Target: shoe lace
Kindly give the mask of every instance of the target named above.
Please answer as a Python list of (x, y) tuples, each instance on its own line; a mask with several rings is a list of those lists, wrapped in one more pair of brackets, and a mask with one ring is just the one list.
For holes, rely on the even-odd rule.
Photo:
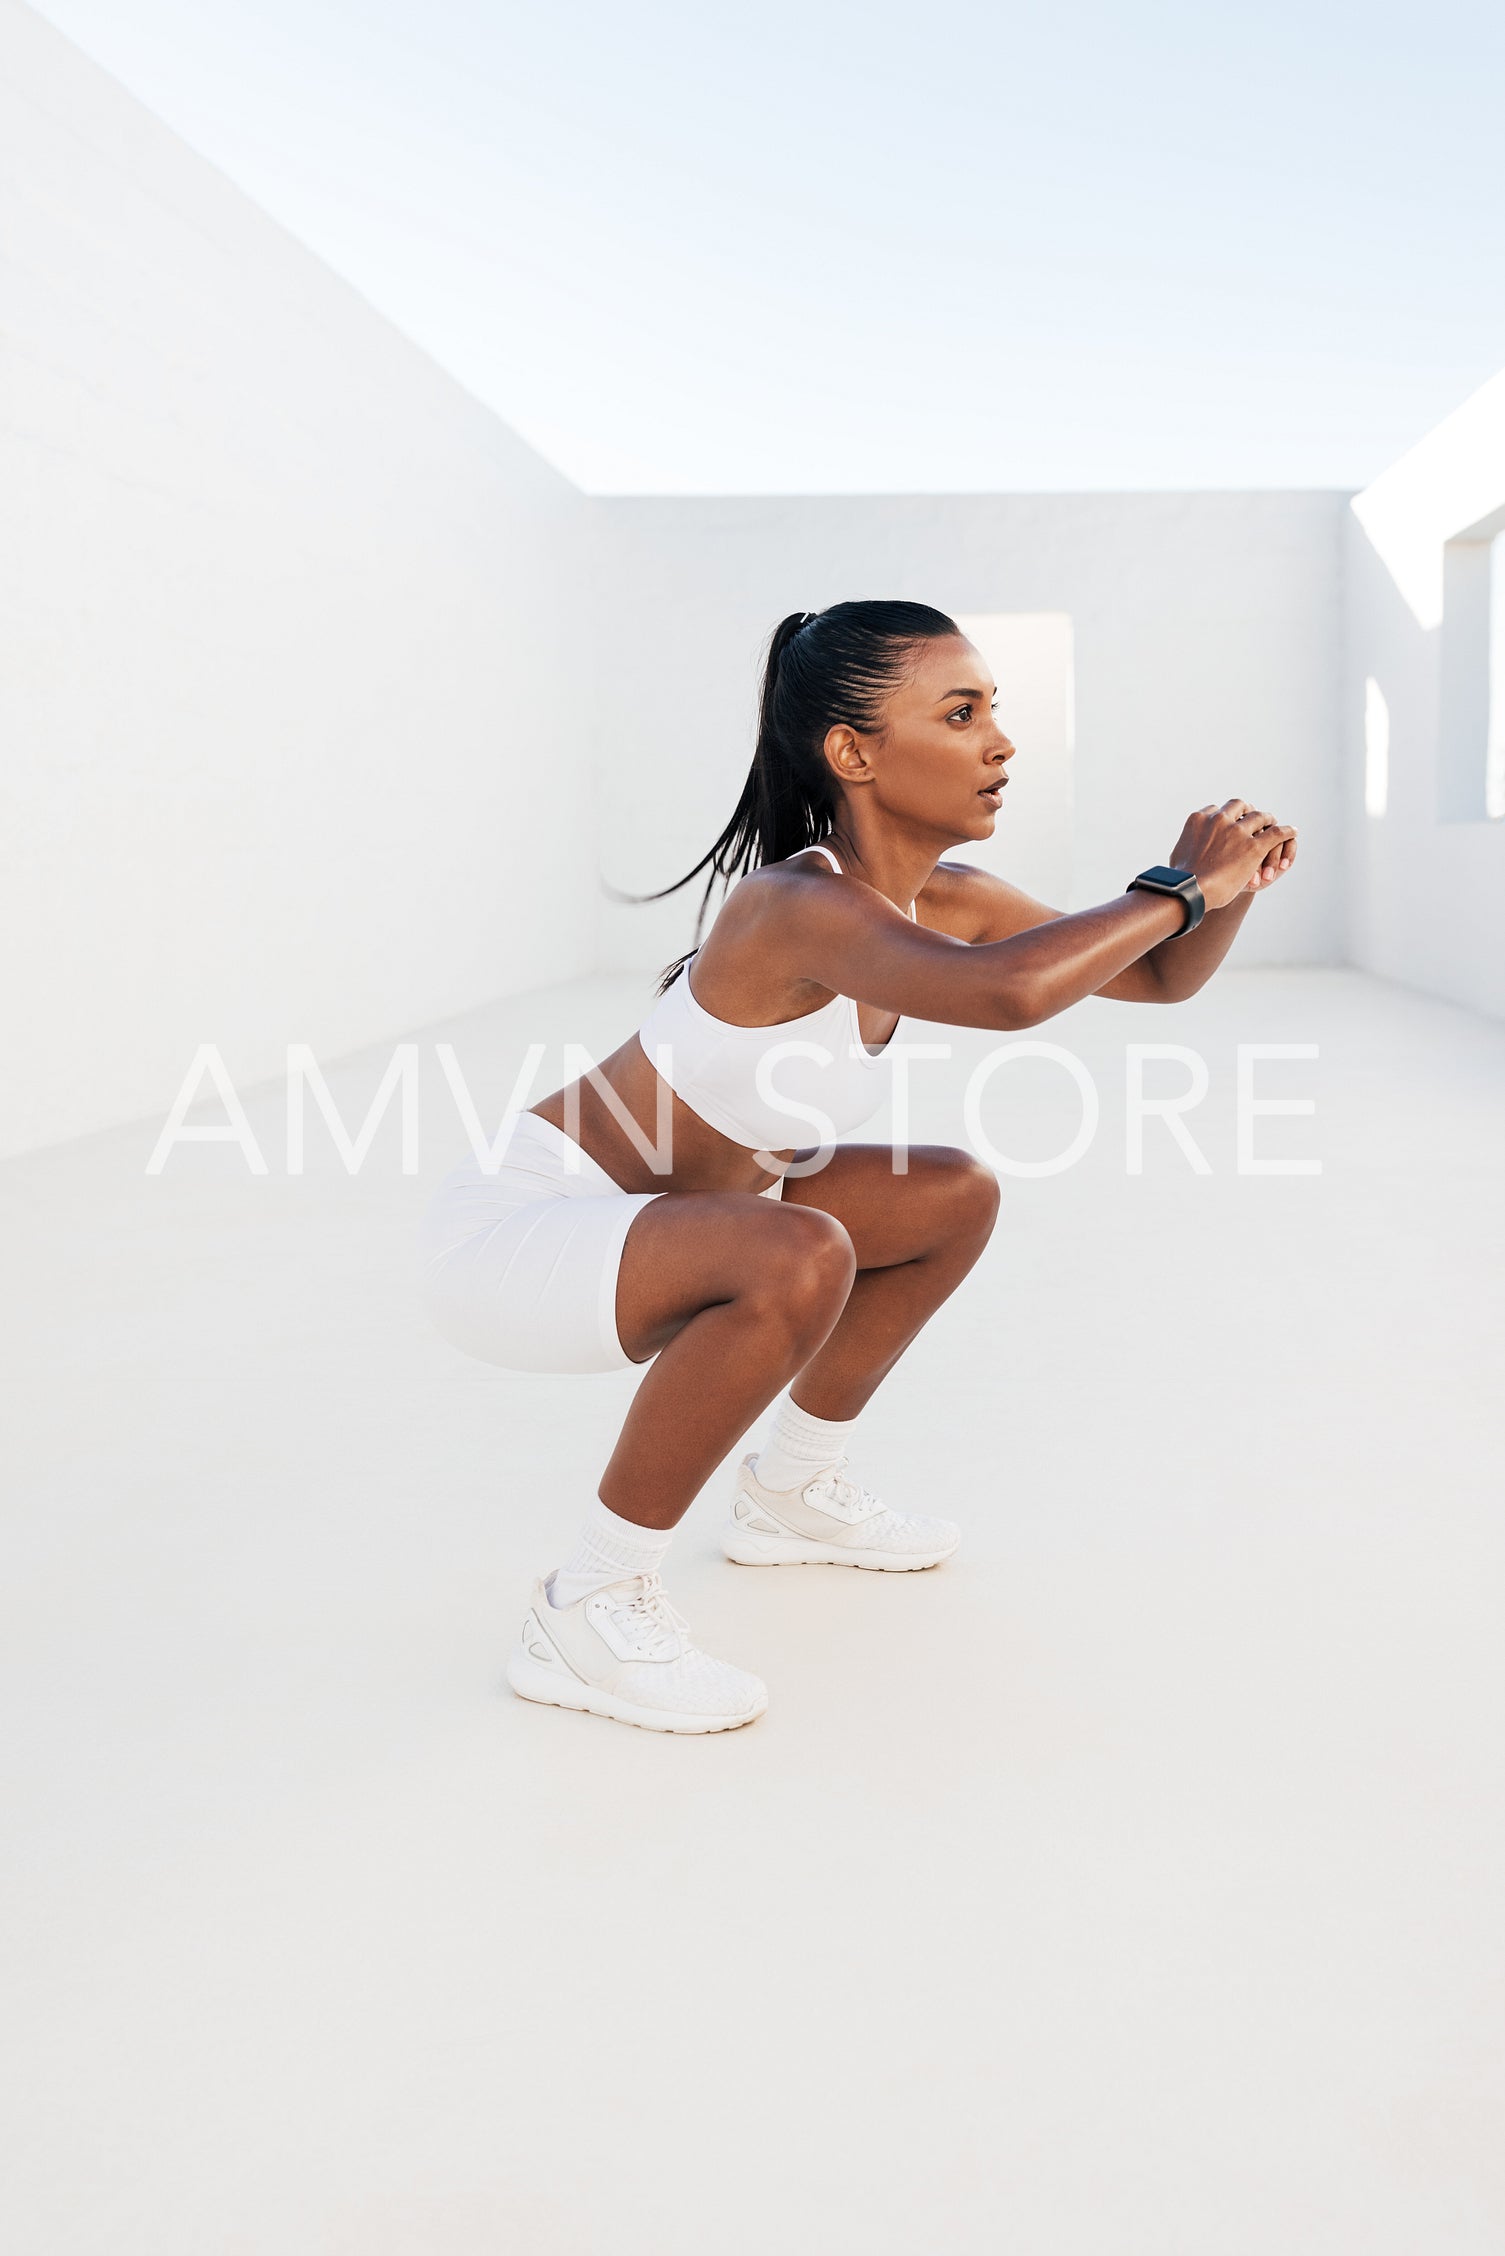
[(613, 1615), (630, 1626), (640, 1640), (645, 1658), (678, 1658), (688, 1642), (688, 1622), (667, 1598), (658, 1572), (636, 1576), (611, 1591)]
[(841, 1513), (854, 1517), (867, 1517), (881, 1508), (880, 1499), (852, 1478), (847, 1472), (844, 1457), (835, 1467), (811, 1484), (807, 1494), (812, 1492), (823, 1500), (833, 1503)]

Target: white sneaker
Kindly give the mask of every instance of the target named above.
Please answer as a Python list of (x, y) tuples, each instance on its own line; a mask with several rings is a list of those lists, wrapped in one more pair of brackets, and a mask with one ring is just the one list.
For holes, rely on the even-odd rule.
[(563, 1608), (552, 1607), (543, 1581), (536, 1582), (519, 1641), (507, 1664), (507, 1682), (523, 1698), (605, 1716), (649, 1729), (683, 1733), (712, 1733), (751, 1723), (767, 1709), (767, 1689), (758, 1677), (709, 1657), (689, 1643), (687, 1624), (664, 1594), (658, 1574), (632, 1576)]
[(797, 1490), (770, 1491), (756, 1479), (756, 1455), (747, 1456), (739, 1469), (723, 1547), (727, 1558), (744, 1565), (839, 1564), (889, 1571), (910, 1571), (932, 1567), (951, 1555), (960, 1541), (960, 1529), (949, 1520), (904, 1515), (884, 1507), (882, 1501), (846, 1475), (844, 1460)]

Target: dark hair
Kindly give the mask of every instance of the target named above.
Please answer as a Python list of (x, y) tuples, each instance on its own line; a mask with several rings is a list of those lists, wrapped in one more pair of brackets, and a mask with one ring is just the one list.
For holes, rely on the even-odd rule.
[[(770, 639), (760, 695), (758, 734), (751, 768), (732, 816), (710, 849), (681, 879), (642, 901), (664, 899), (709, 870), (695, 928), (697, 945), (717, 878), (726, 885), (757, 867), (781, 861), (830, 835), (839, 790), (822, 750), (827, 732), (841, 722), (868, 733), (881, 726), (883, 701), (903, 677), (908, 658), (918, 643), (959, 635), (955, 621), (934, 608), (913, 602), (872, 600), (840, 603), (820, 613), (795, 613), (781, 620)], [(657, 990), (664, 993), (694, 949), (667, 967)]]

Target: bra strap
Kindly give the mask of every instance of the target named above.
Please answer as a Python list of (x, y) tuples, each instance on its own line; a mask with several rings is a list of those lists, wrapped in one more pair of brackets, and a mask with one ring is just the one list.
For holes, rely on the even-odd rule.
[[(813, 851), (823, 855), (837, 874), (844, 874), (834, 852), (827, 846), (821, 843), (816, 843), (800, 851)], [(915, 903), (911, 903), (908, 913), (909, 918), (917, 923), (917, 912)]]

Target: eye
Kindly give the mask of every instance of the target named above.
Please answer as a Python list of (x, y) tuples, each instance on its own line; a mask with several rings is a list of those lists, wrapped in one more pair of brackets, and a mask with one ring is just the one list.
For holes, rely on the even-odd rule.
[(973, 708), (970, 702), (958, 707), (947, 716), (948, 720), (954, 722), (958, 720), (969, 721), (973, 715)]

